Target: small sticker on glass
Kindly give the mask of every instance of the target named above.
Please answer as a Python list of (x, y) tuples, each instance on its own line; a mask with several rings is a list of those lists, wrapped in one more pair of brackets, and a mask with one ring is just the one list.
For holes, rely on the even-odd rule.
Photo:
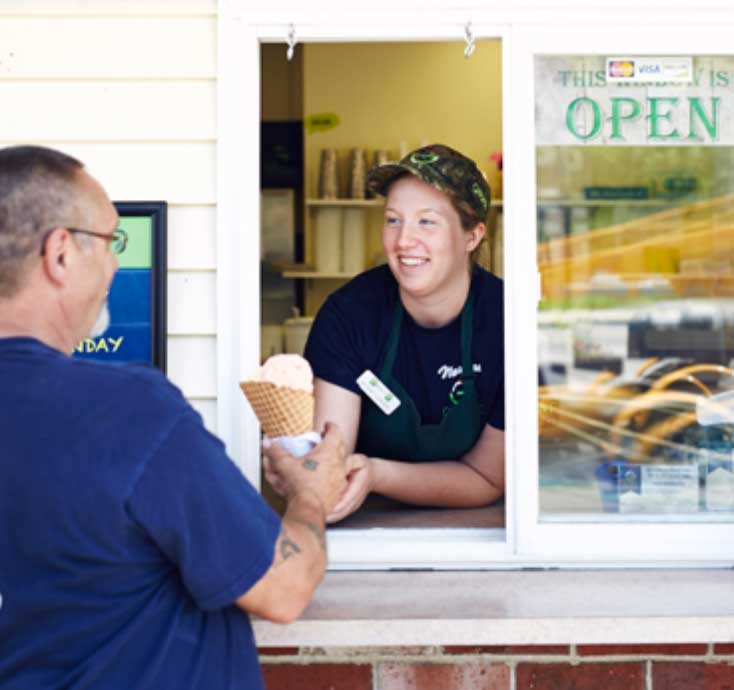
[(693, 66), (691, 57), (611, 57), (606, 59), (606, 79), (608, 83), (653, 83), (660, 82), (689, 84), (693, 82)]

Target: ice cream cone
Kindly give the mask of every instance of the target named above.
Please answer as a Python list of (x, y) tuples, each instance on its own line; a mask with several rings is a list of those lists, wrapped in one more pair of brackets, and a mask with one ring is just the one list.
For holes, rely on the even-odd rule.
[(308, 432), (313, 430), (314, 399), (312, 394), (306, 391), (279, 386), (269, 382), (257, 381), (245, 381), (240, 383), (241, 388), (254, 411), (264, 432), (268, 437), (273, 438), (284, 436), (294, 436)]

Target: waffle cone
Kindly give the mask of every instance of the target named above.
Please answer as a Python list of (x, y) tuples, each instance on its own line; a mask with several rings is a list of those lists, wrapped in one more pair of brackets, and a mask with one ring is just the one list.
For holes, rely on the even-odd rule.
[(306, 391), (277, 386), (269, 382), (249, 381), (240, 382), (241, 388), (254, 411), (265, 434), (271, 438), (282, 436), (293, 436), (312, 431), (313, 427), (314, 401), (313, 395)]

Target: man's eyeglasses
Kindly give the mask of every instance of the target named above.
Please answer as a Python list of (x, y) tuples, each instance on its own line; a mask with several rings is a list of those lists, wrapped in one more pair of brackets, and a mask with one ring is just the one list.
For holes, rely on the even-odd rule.
[[(128, 234), (123, 230), (118, 228), (113, 233), (109, 234), (100, 233), (76, 228), (65, 228), (71, 233), (82, 234), (103, 239), (109, 243), (110, 250), (113, 254), (118, 255), (122, 254), (125, 250), (128, 240)], [(41, 254), (45, 254), (45, 244), (50, 232), (44, 236), (42, 245)]]
[(128, 237), (127, 233), (121, 229), (116, 229), (112, 234), (106, 234), (74, 228), (67, 228), (68, 231), (72, 233), (77, 233), (100, 238), (109, 242), (110, 249), (113, 254), (118, 255), (123, 253), (127, 245)]

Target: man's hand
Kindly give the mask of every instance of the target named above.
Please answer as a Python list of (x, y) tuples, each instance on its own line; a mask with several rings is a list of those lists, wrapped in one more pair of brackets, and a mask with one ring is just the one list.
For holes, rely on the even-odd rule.
[(289, 500), (300, 494), (311, 494), (318, 499), (326, 515), (330, 513), (338, 502), (346, 487), (348, 471), (345, 448), (338, 428), (333, 424), (327, 422), (322, 442), (312, 451), (301, 457), (295, 458), (275, 442), (264, 449), (265, 459), (264, 467), (266, 479), (277, 492)]

